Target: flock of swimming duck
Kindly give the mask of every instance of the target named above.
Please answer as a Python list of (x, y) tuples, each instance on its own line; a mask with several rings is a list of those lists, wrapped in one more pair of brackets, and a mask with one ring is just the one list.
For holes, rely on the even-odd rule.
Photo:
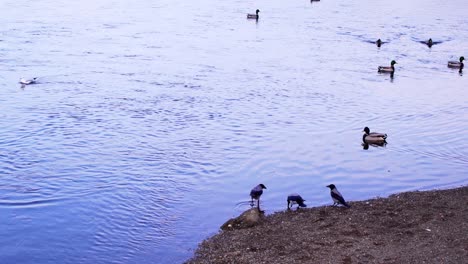
[[(369, 144), (381, 146), (386, 144), (387, 133), (371, 132), (369, 128), (365, 127), (363, 131), (364, 133), (362, 138), (365, 150)], [(345, 200), (334, 184), (331, 184), (325, 187), (330, 188), (330, 193), (335, 205), (342, 205), (349, 208), (350, 207)], [(257, 200), (257, 207), (260, 211), (260, 197), (263, 193), (263, 189), (267, 189), (264, 184), (259, 184), (252, 189), (250, 193), (251, 199), (251, 206), (255, 205), (253, 200)], [(294, 193), (287, 196), (287, 208), (290, 209), (295, 203), (300, 207), (306, 207), (305, 200), (298, 194)], [(378, 66), (378, 73), (389, 73), (393, 75), (395, 68), (396, 61), (392, 60), (389, 66)], [(459, 69), (460, 74), (464, 66), (464, 57), (460, 56), (459, 61), (448, 61), (448, 67)], [(25, 85), (35, 84), (37, 82), (37, 78), (29, 79), (21, 78), (19, 82), (20, 84)], [(258, 8), (254, 14), (247, 14), (247, 19), (254, 19), (258, 20), (260, 11)], [(423, 41), (429, 48), (438, 43), (430, 39), (427, 41)], [(379, 48), (384, 43), (380, 38), (375, 43)], [(321, 1), (319, 0), (310, 0), (313, 1)]]
[[(381, 73), (389, 73), (393, 78), (393, 75), (395, 71), (395, 67), (394, 65), (398, 63), (394, 60), (392, 60), (390, 64), (390, 66), (379, 66), (378, 68), (378, 72)], [(459, 69), (459, 73), (461, 73), (464, 67), (464, 56), (460, 56), (459, 61), (448, 61), (448, 65), (446, 65), (450, 68)], [(22, 77), (19, 82), (22, 86), (33, 84), (37, 83), (37, 78), (30, 79), (26, 79)], [(260, 10), (258, 9), (257, 8), (255, 14), (247, 14), (247, 19), (254, 19), (258, 20), (260, 16), (259, 17)], [(436, 44), (440, 43), (433, 41), (431, 38), (427, 41), (421, 41), (421, 43), (425, 44), (429, 47), (431, 47), (435, 44)], [(378, 47), (382, 47), (380, 46), (385, 43), (380, 39), (378, 39), (375, 43)], [(311, 0), (311, 2), (319, 1), (321, 0)]]
[[(371, 132), (369, 128), (365, 127), (363, 131), (364, 133), (362, 138), (364, 147), (364, 149), (367, 149), (369, 145), (382, 146), (386, 143), (387, 133)], [(350, 206), (345, 200), (334, 184), (326, 185), (326, 187), (330, 188), (330, 194), (334, 202), (333, 206), (342, 205), (349, 208)], [(252, 189), (250, 193), (251, 199), (251, 206), (254, 206), (254, 200), (256, 200), (258, 210), (260, 210), (260, 197), (263, 193), (263, 189), (267, 189), (264, 184), (259, 184)], [(289, 210), (295, 203), (299, 206), (296, 208), (306, 207), (305, 201), (298, 193), (294, 193), (287, 196), (287, 209)], [(396, 60), (392, 60), (389, 66), (378, 66), (378, 73), (388, 73), (394, 76)], [(464, 66), (464, 57), (460, 56), (459, 61), (448, 61), (447, 66), (450, 68), (459, 69), (460, 74)], [(258, 20), (260, 11), (258, 8), (254, 14), (247, 14), (247, 19), (254, 19)], [(439, 42), (434, 42), (431, 38), (427, 41), (422, 41), (421, 43), (425, 44), (430, 48)], [(384, 43), (380, 38), (375, 43), (379, 48)], [(316, 1), (321, 1), (319, 0), (311, 0), (311, 2)]]
[[(394, 65), (398, 63), (394, 60), (392, 60), (390, 64), (390, 66), (379, 66), (378, 68), (378, 72), (381, 73), (388, 73), (392, 75), (392, 78), (395, 71), (395, 67)], [(448, 65), (446, 65), (450, 68), (459, 69), (459, 73), (461, 73), (463, 68), (464, 68), (464, 58), (465, 57), (461, 56), (458, 61), (448, 61)], [(255, 14), (247, 14), (247, 19), (254, 19), (258, 20), (259, 18), (259, 14), (260, 10), (258, 9), (257, 9)], [(435, 44), (437, 44), (440, 42), (434, 42), (431, 38), (427, 41), (423, 41), (421, 42), (425, 44), (429, 47), (431, 47)], [(380, 46), (385, 43), (380, 39), (378, 39), (375, 43), (378, 47), (382, 47)], [(321, 1), (319, 0), (311, 0), (311, 2), (316, 1)]]

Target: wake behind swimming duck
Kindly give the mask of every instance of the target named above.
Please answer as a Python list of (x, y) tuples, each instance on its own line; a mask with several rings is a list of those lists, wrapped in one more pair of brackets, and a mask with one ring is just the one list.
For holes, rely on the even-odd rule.
[(426, 41), (418, 41), (421, 43), (426, 45), (430, 48), (434, 45), (442, 43), (441, 41), (433, 41), (432, 38), (428, 38), (430, 39)]

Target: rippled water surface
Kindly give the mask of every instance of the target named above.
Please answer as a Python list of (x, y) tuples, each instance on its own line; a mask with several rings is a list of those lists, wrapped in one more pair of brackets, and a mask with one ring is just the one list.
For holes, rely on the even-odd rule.
[[(268, 187), (263, 196), (263, 207), (269, 213), (285, 209), (287, 193), (296, 192), (302, 194), (310, 207), (332, 203), (325, 185), (335, 183), (348, 200), (359, 200), (404, 191), (454, 187), (468, 184), (468, 87), (467, 76), (447, 67), (447, 61), (468, 55), (468, 5), (465, 0), (439, 1), (421, 1), (323, 0), (319, 2), (299, 1), (173, 1), (121, 0), (47, 1), (5, 0), (0, 3), (0, 215), (0, 255), (2, 263), (180, 263), (190, 257), (199, 242), (216, 232), (224, 221), (248, 208), (249, 190), (261, 182)], [(364, 126), (389, 134), (387, 146), (363, 149), (361, 132)], [(395, 78), (377, 73), (377, 66), (389, 64), (392, 59), (398, 62)], [(38, 77), (38, 84), (21, 87), (17, 81), (22, 77)], [(259, 22), (245, 18), (257, 8), (261, 9)], [(430, 48), (419, 42), (429, 39), (442, 42)], [(379, 38), (386, 42), (379, 50), (372, 42)]]

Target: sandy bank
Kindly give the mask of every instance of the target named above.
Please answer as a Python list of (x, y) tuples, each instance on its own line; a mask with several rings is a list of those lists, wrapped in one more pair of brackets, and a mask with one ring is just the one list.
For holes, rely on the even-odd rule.
[(224, 231), (202, 242), (192, 259), (186, 263), (363, 263), (467, 263), (468, 257), (468, 186), (456, 189), (420, 192), (412, 192), (396, 194), (388, 197), (350, 203), (351, 209), (327, 206), (280, 212), (267, 216), (257, 226), (240, 230)]

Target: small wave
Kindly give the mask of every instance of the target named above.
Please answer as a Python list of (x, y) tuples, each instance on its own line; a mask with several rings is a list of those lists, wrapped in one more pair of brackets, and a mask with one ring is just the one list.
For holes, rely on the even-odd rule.
[(56, 198), (52, 199), (35, 200), (27, 201), (1, 201), (0, 199), (0, 206), (3, 207), (10, 207), (23, 208), (34, 207), (47, 206), (55, 204), (56, 202), (60, 202), (64, 200), (63, 198)]

